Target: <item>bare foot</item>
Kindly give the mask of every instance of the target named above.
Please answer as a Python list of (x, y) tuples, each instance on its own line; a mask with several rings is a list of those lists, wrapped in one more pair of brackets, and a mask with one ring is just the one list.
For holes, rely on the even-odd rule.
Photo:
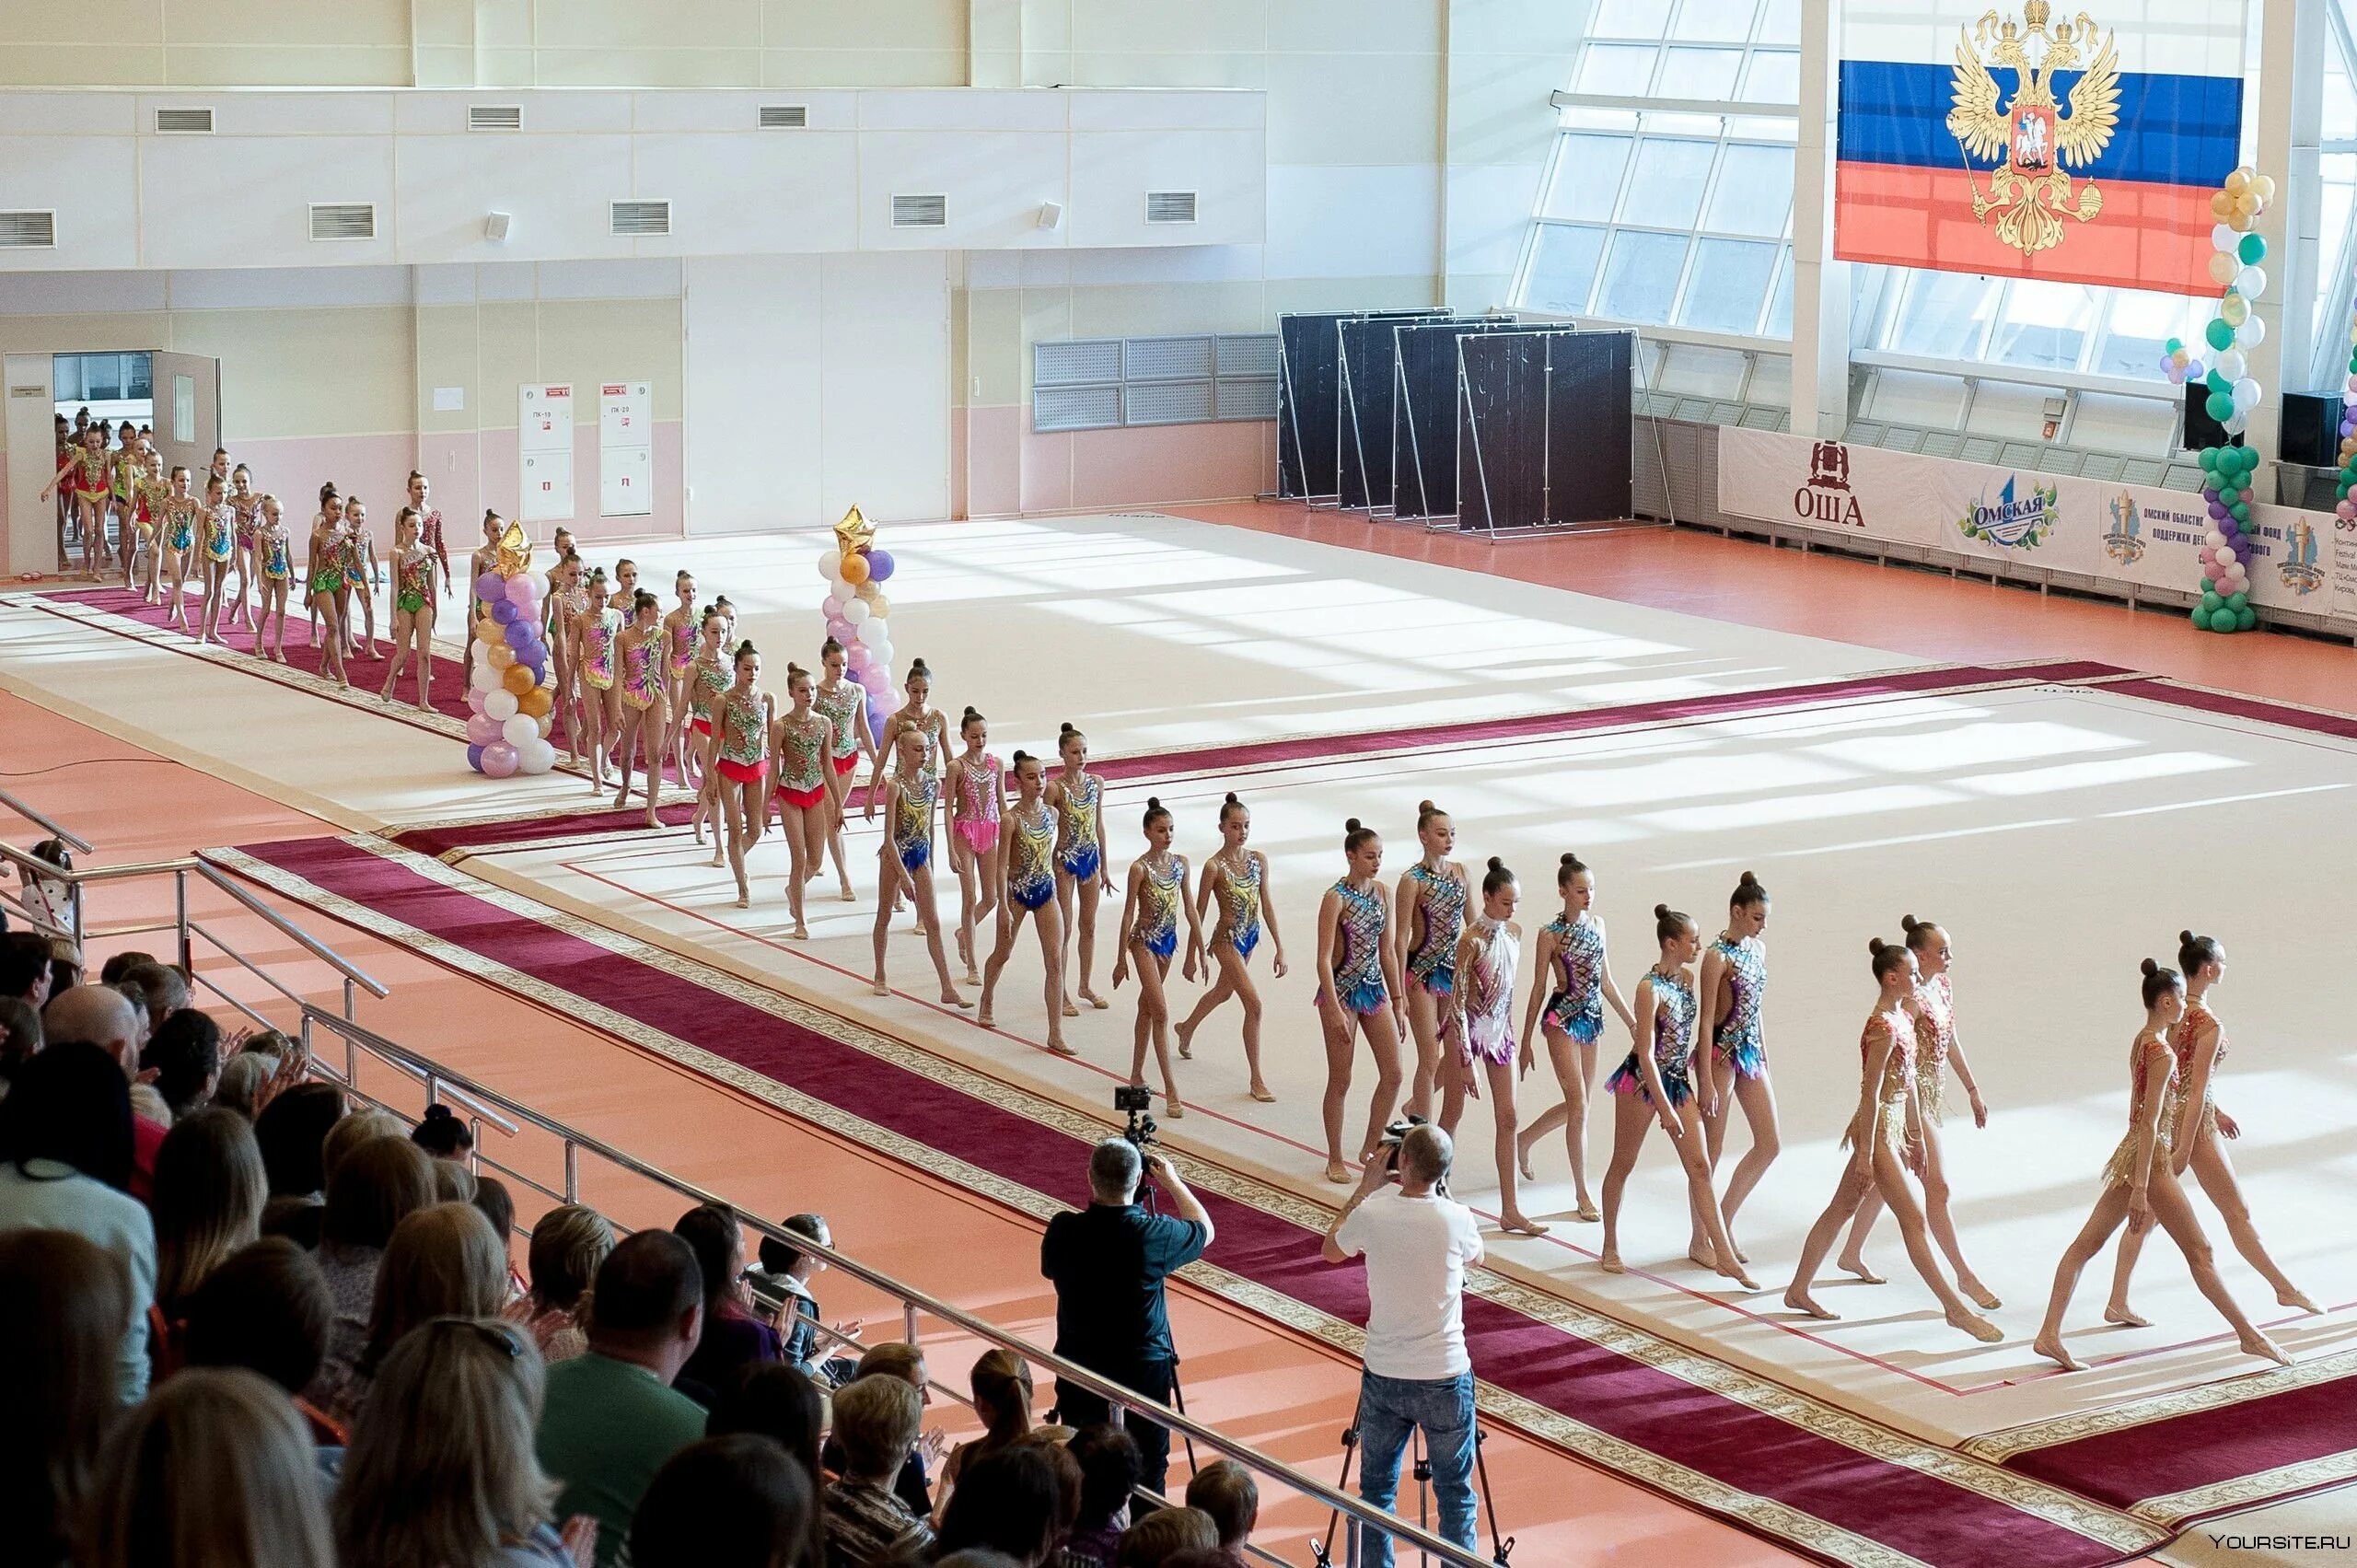
[(965, 968), (964, 983), (973, 986), (979, 986), (981, 982), (982, 978), (979, 970), (972, 963), (969, 962)]
[(2063, 1371), (2079, 1371), (2084, 1369), (2084, 1364), (2071, 1354), (2064, 1346), (2060, 1335), (2041, 1332), (2033, 1342), (2033, 1352), (2054, 1361)]
[(1690, 1243), (1688, 1256), (1691, 1261), (1705, 1268), (1715, 1268), (1716, 1260), (1713, 1251), (1707, 1243), (1699, 1240)]
[(1276, 1098), (1264, 1085), (1254, 1084), (1249, 1091), (1250, 1098), (1258, 1103), (1274, 1103)]
[(1532, 1140), (1526, 1134), (1518, 1134), (1515, 1141), (1516, 1163), (1520, 1178), (1525, 1180), (1535, 1180), (1536, 1177), (1531, 1156)]
[(945, 987), (940, 999), (943, 1004), (961, 1009), (970, 1009), (974, 1004), (961, 995), (954, 987)]
[(790, 940), (806, 941), (810, 939), (810, 935), (806, 925), (798, 924), (787, 934)]
[(1610, 1273), (1619, 1274), (1625, 1272), (1625, 1267), (1616, 1250), (1607, 1249), (1599, 1258), (1598, 1262), (1603, 1271)]
[(1076, 1017), (1080, 1016), (1080, 1009), (1068, 995), (1062, 1004), (1062, 1013), (1064, 1017)]
[(842, 889), (840, 895), (840, 901), (846, 903), (855, 902), (855, 895), (852, 889), (846, 884)]
[(1052, 1053), (1066, 1057), (1077, 1057), (1080, 1053), (1061, 1037), (1052, 1035), (1048, 1041), (1048, 1048)]
[(2002, 1301), (1975, 1276), (1966, 1275), (1957, 1281), (1959, 1292), (1985, 1311), (1996, 1310), (2002, 1307)]
[(993, 1002), (986, 998), (981, 1004), (977, 1011), (976, 1021), (980, 1026), (986, 1028), (994, 1028), (994, 1014)]
[(1350, 1167), (1339, 1160), (1329, 1159), (1324, 1171), (1324, 1179), (1330, 1183), (1338, 1185), (1349, 1185), (1353, 1180)]
[(1744, 1291), (1754, 1292), (1759, 1289), (1759, 1285), (1744, 1270), (1739, 1261), (1735, 1267), (1719, 1267), (1715, 1272), (1722, 1277), (1733, 1280)]
[(890, 995), (890, 989), (880, 975), (872, 981), (872, 990), (874, 994), (880, 996)]
[(1796, 1284), (1787, 1290), (1782, 1299), (1787, 1307), (1800, 1311), (1812, 1319), (1822, 1321), (1839, 1320), (1839, 1315), (1824, 1307), (1806, 1291)]
[(2105, 1321), (2115, 1325), (2135, 1328), (2150, 1327), (2150, 1321), (2123, 1303), (2116, 1303), (2107, 1306), (2104, 1314)]
[(1887, 1283), (1885, 1277), (1875, 1273), (1861, 1256), (1845, 1256), (1838, 1260), (1837, 1266), (1844, 1272), (1852, 1274), (1864, 1283), (1871, 1284), (1882, 1284)]
[(2255, 1329), (2248, 1334), (2238, 1339), (2238, 1346), (2245, 1353), (2271, 1360), (2282, 1366), (2290, 1366), (2293, 1365), (2290, 1357), (2264, 1332)]
[(1090, 1007), (1097, 1010), (1104, 1010), (1109, 1007), (1109, 1003), (1103, 997), (1096, 993), (1089, 988), (1084, 987), (1079, 993), (1082, 1000), (1087, 1003)]
[(1947, 1314), (1945, 1319), (1950, 1326), (1961, 1330), (1983, 1343), (1995, 1343), (2003, 1339), (2003, 1332), (1997, 1326), (1969, 1311), (1960, 1308)]
[(1536, 1237), (1548, 1235), (1551, 1227), (1514, 1211), (1507, 1211), (1500, 1216), (1501, 1230), (1505, 1234)]
[(1183, 1105), (1178, 1101), (1166, 1098), (1165, 1120), (1171, 1121), (1183, 1119), (1186, 1113)]
[(2295, 1288), (2290, 1288), (2278, 1293), (2279, 1305), (2296, 1307), (2305, 1312), (2311, 1314), (2320, 1313), (2323, 1309), (2303, 1292)]

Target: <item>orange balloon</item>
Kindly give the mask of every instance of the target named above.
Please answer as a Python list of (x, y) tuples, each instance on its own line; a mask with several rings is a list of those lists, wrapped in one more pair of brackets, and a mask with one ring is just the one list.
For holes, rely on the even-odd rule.
[(870, 575), (870, 565), (866, 557), (856, 552), (845, 552), (839, 569), (843, 580), (856, 587), (866, 583)]
[(538, 718), (550, 714), (552, 704), (552, 693), (548, 688), (537, 686), (518, 696), (518, 710), (529, 716)]
[(502, 683), (505, 690), (518, 697), (520, 705), (520, 699), (534, 689), (535, 684), (530, 668), (519, 663), (510, 665), (502, 677)]

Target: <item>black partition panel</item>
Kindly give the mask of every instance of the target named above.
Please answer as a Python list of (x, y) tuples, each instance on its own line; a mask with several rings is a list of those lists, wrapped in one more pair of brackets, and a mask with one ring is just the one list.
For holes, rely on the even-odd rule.
[(1499, 318), (1402, 325), (1396, 331), (1393, 459), (1393, 505), (1397, 517), (1424, 519), (1453, 518), (1458, 509), (1456, 448), (1457, 345), (1461, 339), (1478, 335), (1530, 333), (1562, 330), (1558, 323), (1519, 323)]
[[(1387, 510), (1393, 505), (1393, 460), (1396, 341), (1403, 318), (1379, 315), (1343, 320), (1338, 324), (1338, 416), (1340, 420), (1336, 485), (1340, 506), (1347, 509)], [(1411, 321), (1431, 319), (1421, 315), (1405, 319)]]
[(1633, 332), (1555, 330), (1532, 334), (1472, 336), (1458, 341), (1457, 478), (1460, 492), (1459, 528), (1492, 532), (1625, 518), (1633, 505)]
[(1445, 314), (1437, 309), (1406, 309), (1386, 311), (1291, 314), (1278, 318), (1281, 362), (1278, 426), (1279, 494), (1287, 498), (1331, 501), (1338, 495), (1338, 457), (1341, 434), (1340, 391), (1340, 328), (1344, 322), (1374, 319), (1410, 319)]

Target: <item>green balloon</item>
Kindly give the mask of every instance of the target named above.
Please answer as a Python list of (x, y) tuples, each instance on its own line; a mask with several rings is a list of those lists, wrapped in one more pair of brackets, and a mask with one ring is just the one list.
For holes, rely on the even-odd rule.
[(2240, 260), (2245, 265), (2255, 265), (2263, 260), (2268, 252), (2265, 238), (2258, 233), (2248, 233), (2242, 238), (2237, 248), (2237, 253)]
[(2213, 578), (2206, 575), (2200, 579), (2200, 590), (2206, 595), (2213, 593), (2216, 586)]
[(2219, 370), (2212, 367), (2205, 376), (2205, 383), (2212, 392), (2223, 393), (2230, 392), (2231, 385)]
[(2183, 347), (2182, 341), (2176, 337), (2169, 337), (2165, 345), (2165, 352), (2172, 355)]
[(2212, 350), (2223, 351), (2231, 346), (2234, 336), (2234, 328), (2222, 318), (2213, 318), (2205, 329), (2205, 337)]
[(2225, 601), (2212, 589), (2206, 588), (2200, 598), (2200, 609), (2207, 614), (2214, 614)]
[(2256, 628), (2256, 614), (2254, 610), (2246, 607), (2235, 612), (2235, 625), (2237, 631), (2249, 631)]
[(2233, 404), (2231, 397), (2223, 392), (2212, 390), (2208, 396), (2205, 406), (2207, 412), (2212, 419), (2222, 423), (2233, 414)]
[(2245, 446), (2235, 449), (2241, 453), (2241, 466), (2246, 472), (2255, 471), (2259, 463), (2259, 455), (2255, 447)]
[(2249, 598), (2247, 591), (2237, 591), (2225, 598), (2226, 605), (2238, 614), (2249, 607)]

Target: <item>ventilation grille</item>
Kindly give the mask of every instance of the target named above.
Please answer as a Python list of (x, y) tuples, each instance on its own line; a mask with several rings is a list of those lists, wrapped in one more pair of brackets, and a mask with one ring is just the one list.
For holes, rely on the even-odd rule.
[(0, 249), (55, 249), (54, 212), (51, 210), (0, 210)]
[(520, 105), (471, 105), (468, 111), (468, 129), (471, 132), (520, 132), (523, 110)]
[(923, 195), (893, 195), (891, 226), (898, 228), (945, 227), (946, 223), (946, 196), (940, 194)]
[(1191, 224), (1197, 221), (1198, 194), (1193, 192), (1147, 192), (1146, 196), (1146, 222), (1150, 224)]
[(616, 237), (645, 237), (668, 235), (671, 231), (671, 208), (668, 200), (625, 200), (612, 202), (610, 212), (610, 233)]
[(1281, 363), (1278, 336), (1272, 333), (1223, 334), (1216, 339), (1216, 370), (1220, 377), (1274, 377), (1280, 374)]
[(1131, 338), (1124, 341), (1122, 376), (1129, 381), (1208, 379), (1214, 372), (1214, 341), (1205, 336)]
[(1279, 383), (1275, 377), (1223, 379), (1216, 382), (1216, 418), (1221, 421), (1260, 421), (1276, 419), (1279, 412)]
[(1039, 388), (1034, 392), (1034, 429), (1039, 432), (1067, 431), (1116, 426), (1121, 423), (1121, 389), (1117, 386), (1059, 389)]
[(807, 105), (763, 105), (759, 108), (758, 127), (762, 130), (806, 129), (808, 123), (808, 112)]
[(1122, 376), (1122, 340), (1117, 339), (1041, 341), (1034, 343), (1034, 384), (1041, 388), (1093, 383), (1118, 383)]
[(211, 134), (215, 129), (215, 110), (209, 107), (159, 107), (154, 111), (155, 131), (159, 134)]
[(1213, 383), (1208, 381), (1132, 384), (1124, 387), (1124, 424), (1141, 425), (1205, 423), (1213, 419), (1215, 407)]
[(309, 237), (313, 241), (360, 240), (373, 239), (376, 236), (375, 209), (372, 203), (312, 203), (308, 205)]
[(1033, 348), (1033, 429), (1042, 432), (1220, 422), (1267, 421), (1276, 417), (1279, 355), (1276, 334), (1194, 334), (1035, 342)]

